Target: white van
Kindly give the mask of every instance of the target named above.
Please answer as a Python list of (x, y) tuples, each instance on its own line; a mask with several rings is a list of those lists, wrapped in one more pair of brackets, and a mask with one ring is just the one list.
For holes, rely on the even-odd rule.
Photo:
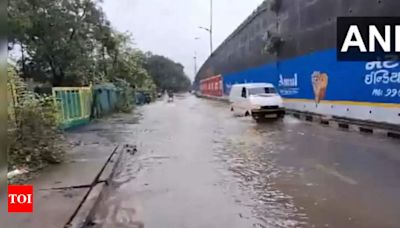
[(235, 115), (246, 116), (250, 115), (257, 121), (269, 118), (282, 118), (285, 114), (285, 110), (283, 106), (283, 101), (281, 97), (277, 92), (275, 88), (272, 84), (266, 83), (248, 83), (244, 84), (237, 84), (233, 85), (230, 92), (229, 99), (231, 106), (231, 110)]

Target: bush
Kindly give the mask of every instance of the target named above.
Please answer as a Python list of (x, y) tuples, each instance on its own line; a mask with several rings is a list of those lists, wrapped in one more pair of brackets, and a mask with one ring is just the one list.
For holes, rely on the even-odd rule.
[(127, 113), (131, 112), (134, 107), (134, 95), (133, 90), (131, 87), (130, 83), (129, 83), (122, 79), (115, 79), (113, 84), (117, 87), (118, 91), (118, 96), (117, 111), (121, 112), (125, 112)]
[(17, 168), (27, 168), (31, 170), (42, 168), (50, 163), (58, 163), (62, 161), (65, 151), (63, 146), (62, 135), (58, 128), (57, 110), (52, 96), (40, 96), (27, 90), (25, 85), (21, 79), (14, 73), (16, 72), (9, 68), (8, 86), (14, 92), (10, 93), (13, 97), (9, 101), (13, 103), (13, 108), (9, 115), (8, 135), (9, 139), (9, 156), (8, 154), (9, 169), (13, 170)]

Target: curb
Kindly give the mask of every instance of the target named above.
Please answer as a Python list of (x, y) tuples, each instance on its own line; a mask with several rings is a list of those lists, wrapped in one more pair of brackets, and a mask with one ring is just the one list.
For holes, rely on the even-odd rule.
[(296, 118), (307, 122), (311, 122), (320, 124), (324, 126), (327, 126), (342, 130), (349, 131), (358, 132), (363, 134), (380, 136), (381, 137), (386, 137), (394, 139), (400, 139), (400, 128), (393, 125), (382, 124), (385, 126), (378, 126), (379, 123), (366, 122), (355, 120), (353, 120), (331, 116), (326, 116), (320, 115), (313, 113), (302, 112), (294, 110), (286, 110), (287, 114), (291, 115)]
[[(364, 134), (374, 135), (383, 137), (387, 137), (393, 139), (400, 139), (400, 126), (393, 125), (381, 123), (376, 123), (372, 122), (349, 119), (331, 116), (325, 116), (314, 113), (304, 112), (299, 111), (295, 110), (286, 109), (287, 114), (294, 116), (294, 117), (307, 122), (313, 122), (318, 123), (324, 126), (329, 126), (333, 127), (337, 129), (358, 132)], [(197, 97), (229, 103), (228, 99), (224, 97), (216, 97), (204, 95), (196, 95)]]
[(229, 102), (228, 98), (224, 97), (206, 96), (208, 95), (196, 95), (196, 97), (201, 98), (203, 98), (211, 100), (220, 101), (222, 102), (229, 103)]
[(127, 149), (126, 145), (123, 147), (117, 146), (112, 153), (95, 179), (92, 185), (84, 198), (81, 203), (78, 207), (76, 212), (72, 215), (70, 220), (65, 226), (65, 228), (82, 228), (90, 222), (90, 218), (94, 211), (94, 209), (104, 194), (105, 188), (108, 184), (114, 174), (117, 167), (120, 162), (123, 152)]

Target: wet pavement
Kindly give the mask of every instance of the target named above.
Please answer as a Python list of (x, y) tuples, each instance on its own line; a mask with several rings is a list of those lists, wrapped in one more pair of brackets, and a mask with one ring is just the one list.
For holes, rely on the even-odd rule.
[[(106, 127), (111, 125), (105, 119), (103, 123), (96, 121), (90, 125), (66, 133), (65, 135), (67, 152), (63, 162), (56, 165), (51, 165), (39, 171), (35, 172), (31, 179), (28, 180), (23, 184), (32, 185), (34, 189), (34, 204), (33, 213), (7, 213), (7, 197), (6, 193), (0, 195), (0, 228), (54, 228), (63, 227), (70, 221), (72, 216), (80, 206), (82, 202), (91, 189), (91, 185), (95, 182), (101, 170), (105, 165), (117, 145), (118, 138), (113, 139), (110, 135), (112, 129)], [(105, 170), (102, 174), (103, 179), (112, 173)], [(97, 129), (103, 129), (110, 134), (103, 135)]]
[(176, 98), (172, 104), (162, 101), (139, 108), (135, 114), (120, 115), (111, 126), (119, 133), (119, 141), (136, 145), (138, 152), (134, 155), (127, 153), (123, 155), (112, 182), (108, 187), (104, 198), (96, 208), (92, 227), (177, 227), (181, 228), (226, 227), (333, 227), (337, 228), (354, 227), (400, 227), (400, 141), (352, 132), (347, 132), (291, 118), (259, 124), (246, 117), (233, 117), (225, 103), (201, 99), (188, 95)]

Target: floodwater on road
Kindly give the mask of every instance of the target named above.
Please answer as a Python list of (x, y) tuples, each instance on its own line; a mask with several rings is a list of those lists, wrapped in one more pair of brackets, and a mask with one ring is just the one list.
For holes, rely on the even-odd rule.
[(186, 95), (176, 98), (173, 103), (162, 101), (139, 108), (140, 120), (136, 123), (137, 114), (130, 114), (115, 122), (115, 127), (121, 131), (122, 141), (137, 146), (138, 152), (134, 155), (124, 153), (105, 195), (95, 210), (92, 227), (172, 227), (181, 228), (228, 227), (232, 228), (253, 227), (289, 228), (300, 227), (333, 227), (337, 228), (354, 227), (372, 228), (383, 227), (400, 227), (400, 142), (396, 140), (348, 132), (301, 121), (290, 117), (258, 125), (248, 117), (233, 117), (227, 104)]

